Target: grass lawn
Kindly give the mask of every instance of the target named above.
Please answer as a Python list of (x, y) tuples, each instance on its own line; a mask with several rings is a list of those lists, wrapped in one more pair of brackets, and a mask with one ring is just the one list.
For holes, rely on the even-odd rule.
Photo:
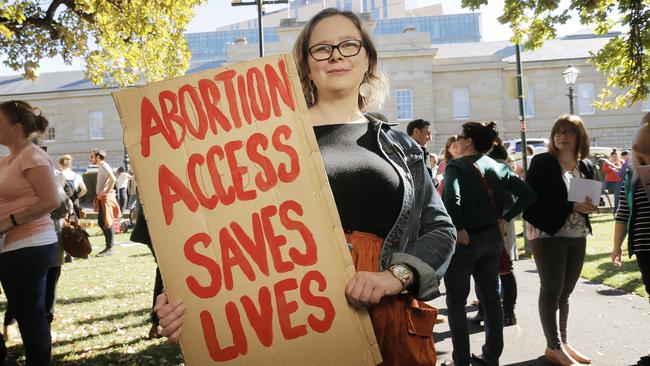
[[(58, 298), (52, 330), (53, 338), (53, 365), (131, 365), (135, 366), (156, 365), (182, 365), (178, 347), (166, 344), (162, 339), (147, 340), (150, 323), (149, 315), (155, 271), (155, 264), (147, 246), (136, 244), (117, 247), (117, 254), (97, 259), (94, 254), (103, 248), (103, 236), (91, 237), (94, 247), (93, 255), (86, 260), (78, 260), (64, 265), (58, 288)], [(594, 235), (589, 237), (585, 265), (582, 273), (583, 277), (647, 297), (636, 262), (626, 256), (623, 267), (619, 269), (610, 264), (610, 256), (613, 233), (613, 220), (611, 214), (599, 214), (592, 217)], [(24, 365), (24, 354), (18, 340), (9, 343), (8, 365)], [(128, 233), (116, 236), (116, 243), (128, 241)], [(5, 300), (3, 294), (0, 298), (0, 310), (4, 310)], [(523, 239), (519, 238), (520, 247), (523, 252)]]
[[(591, 220), (593, 231), (593, 235), (589, 236), (587, 240), (587, 251), (585, 261), (581, 275), (584, 278), (618, 288), (629, 293), (635, 293), (641, 296), (649, 297), (642, 282), (640, 272), (635, 257), (629, 258), (627, 252), (627, 241), (623, 245), (623, 263), (622, 267), (618, 268), (613, 265), (610, 258), (613, 243), (614, 229), (614, 221), (611, 213), (604, 213), (592, 215)], [(518, 246), (523, 252), (523, 239), (518, 237)], [(521, 224), (517, 223), (518, 232), (521, 231)]]
[[(63, 266), (58, 288), (58, 299), (55, 311), (55, 319), (52, 325), (53, 347), (53, 365), (131, 365), (135, 366), (154, 365), (178, 365), (183, 363), (177, 346), (167, 344), (161, 339), (148, 340), (147, 336), (150, 325), (149, 313), (151, 305), (155, 271), (155, 264), (148, 248), (143, 245), (118, 246), (116, 255), (99, 258), (93, 256), (104, 247), (103, 237), (98, 236), (90, 238), (94, 247), (92, 256), (86, 260), (76, 260)], [(23, 349), (18, 340), (7, 344), (9, 352), (7, 365), (24, 365)], [(116, 235), (116, 243), (128, 241), (128, 234)], [(1, 311), (5, 309), (5, 299), (3, 294), (0, 304)]]

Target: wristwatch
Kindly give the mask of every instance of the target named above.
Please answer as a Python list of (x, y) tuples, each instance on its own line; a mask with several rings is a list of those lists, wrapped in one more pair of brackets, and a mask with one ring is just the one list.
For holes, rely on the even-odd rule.
[(390, 271), (392, 275), (402, 283), (404, 290), (411, 285), (414, 281), (414, 275), (410, 268), (405, 265), (399, 264), (395, 264), (388, 267), (388, 271)]

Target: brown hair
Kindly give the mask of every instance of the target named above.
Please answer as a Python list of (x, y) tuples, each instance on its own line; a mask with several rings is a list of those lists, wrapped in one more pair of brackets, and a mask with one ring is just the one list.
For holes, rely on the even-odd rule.
[(19, 124), (22, 126), (25, 137), (29, 137), (34, 132), (42, 134), (46, 131), (49, 124), (48, 120), (43, 116), (40, 109), (32, 107), (30, 104), (24, 101), (16, 100), (5, 102), (0, 104), (0, 110), (12, 125)]
[(576, 160), (584, 159), (588, 157), (590, 144), (588, 135), (582, 119), (578, 115), (562, 114), (556, 121), (552, 127), (549, 141), (548, 152), (556, 157), (558, 153), (554, 143), (554, 136), (559, 133), (564, 132), (572, 132), (576, 134), (576, 151), (574, 152)]
[(457, 135), (452, 135), (454, 136), (449, 137), (446, 142), (444, 152), (444, 158), (445, 162), (450, 162), (453, 158), (450, 151), (451, 145), (457, 141)]
[(349, 11), (341, 10), (334, 8), (327, 8), (316, 14), (303, 28), (295, 42), (293, 52), (301, 83), (304, 96), (309, 108), (316, 104), (318, 97), (316, 87), (309, 78), (309, 43), (313, 30), (318, 23), (324, 19), (334, 16), (343, 16), (352, 22), (361, 34), (361, 40), (366, 51), (369, 65), (362, 81), (371, 86), (371, 92), (367, 97), (358, 96), (358, 107), (362, 110), (366, 110), (369, 105), (378, 106), (383, 102), (385, 85), (384, 84), (384, 79), (377, 69), (378, 58), (377, 51), (371, 38), (370, 34), (365, 28), (361, 19), (355, 14)]

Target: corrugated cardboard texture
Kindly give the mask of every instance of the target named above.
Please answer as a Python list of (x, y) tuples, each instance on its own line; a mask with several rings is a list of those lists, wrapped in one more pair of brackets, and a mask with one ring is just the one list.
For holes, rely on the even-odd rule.
[(344, 294), (345, 286), (354, 273), (354, 269), (308, 114), (294, 62), (290, 54), (270, 57), (112, 93), (124, 127), (124, 138), (132, 163), (164, 282), (170, 301), (183, 300), (187, 307), (181, 339), (183, 353), (187, 366), (226, 365), (280, 365), (357, 366), (378, 364), (381, 358), (367, 313), (350, 308)]

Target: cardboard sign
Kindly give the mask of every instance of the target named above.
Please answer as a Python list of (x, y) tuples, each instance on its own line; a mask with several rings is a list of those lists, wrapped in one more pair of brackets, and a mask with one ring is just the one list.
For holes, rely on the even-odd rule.
[(124, 138), (139, 187), (139, 191), (168, 296), (171, 302), (181, 298), (187, 307), (180, 343), (187, 366), (228, 365), (308, 365), (357, 366), (378, 364), (381, 358), (367, 312), (356, 310), (347, 304), (344, 287), (355, 272), (310, 121), (294, 62), (290, 55), (270, 57), (112, 93), (124, 127)]

